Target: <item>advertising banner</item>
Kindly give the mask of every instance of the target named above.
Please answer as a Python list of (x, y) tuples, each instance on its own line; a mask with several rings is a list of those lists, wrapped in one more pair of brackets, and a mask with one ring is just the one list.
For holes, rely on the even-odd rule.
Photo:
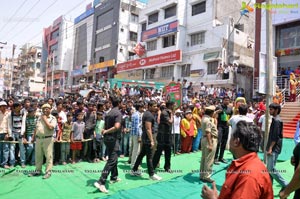
[(174, 51), (157, 55), (144, 58), (130, 61), (118, 64), (117, 65), (117, 71), (118, 73), (124, 71), (136, 69), (138, 69), (142, 67), (160, 64), (164, 63), (175, 62), (180, 62), (182, 58), (182, 55), (181, 50), (178, 50)]
[(177, 32), (178, 25), (178, 21), (177, 20), (154, 28), (147, 30), (143, 31), (142, 34), (142, 41), (149, 39), (154, 38), (167, 34), (174, 32)]
[(170, 101), (175, 102), (175, 108), (179, 108), (181, 106), (182, 100), (182, 87), (181, 83), (174, 82), (170, 82), (166, 87), (165, 85), (164, 91), (166, 95), (166, 101)]

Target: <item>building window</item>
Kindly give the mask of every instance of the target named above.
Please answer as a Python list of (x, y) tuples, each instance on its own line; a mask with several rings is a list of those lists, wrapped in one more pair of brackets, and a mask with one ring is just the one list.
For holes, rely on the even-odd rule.
[(148, 16), (148, 25), (152, 24), (158, 21), (158, 17), (159, 13), (158, 12), (153, 14), (152, 14)]
[(128, 60), (134, 60), (135, 53), (131, 52), (129, 52), (128, 56)]
[(104, 58), (105, 57), (101, 56), (99, 58), (99, 63), (100, 63), (104, 62)]
[(131, 22), (136, 23), (138, 23), (138, 15), (131, 13)]
[(174, 46), (176, 42), (176, 38), (174, 33), (173, 35), (170, 35), (162, 38), (164, 39), (162, 40), (163, 42), (163, 48), (170, 47), (170, 46)]
[(217, 72), (218, 65), (218, 61), (211, 61), (213, 62), (208, 62), (207, 70), (207, 74), (209, 75), (212, 74), (216, 74)]
[(196, 33), (191, 35), (191, 46), (197, 45), (199, 44), (203, 44), (205, 41), (205, 32), (199, 32), (201, 33)]
[(205, 1), (192, 5), (192, 16), (194, 16), (205, 12), (206, 10), (206, 1)]
[(157, 40), (155, 40), (147, 42), (147, 51), (152, 51), (157, 49)]
[(141, 26), (141, 30), (144, 31), (146, 30), (147, 26), (147, 24), (146, 23), (142, 23)]
[(182, 66), (181, 71), (181, 77), (189, 77), (190, 75), (190, 66), (192, 65), (188, 64), (186, 64)]
[(57, 50), (58, 48), (58, 43), (55, 44), (50, 47), (50, 51), (52, 52)]
[(146, 79), (154, 79), (155, 72), (155, 68), (151, 68), (153, 69), (146, 69), (145, 71), (146, 75)]
[(161, 69), (161, 77), (164, 78), (169, 77), (167, 78), (173, 77), (174, 71), (174, 66), (172, 65), (173, 66), (169, 66), (163, 67)]
[(59, 29), (57, 30), (52, 33), (51, 34), (51, 41), (53, 39), (57, 39), (55, 38), (59, 37)]
[(292, 22), (294, 23), (290, 23), (286, 24), (276, 27), (277, 34), (276, 43), (276, 47), (277, 49), (292, 48), (296, 48), (300, 47), (300, 22)]
[(177, 6), (178, 5), (174, 5), (168, 8), (166, 8), (164, 14), (165, 12), (165, 19), (170, 18), (168, 17), (176, 16)]
[(137, 41), (137, 33), (133, 32), (130, 31), (130, 41)]

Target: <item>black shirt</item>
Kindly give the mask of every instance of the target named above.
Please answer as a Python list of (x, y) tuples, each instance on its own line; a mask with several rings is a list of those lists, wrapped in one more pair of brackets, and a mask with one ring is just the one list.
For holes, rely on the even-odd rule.
[(150, 143), (150, 141), (148, 137), (146, 128), (145, 123), (147, 122), (151, 122), (152, 124), (152, 135), (154, 132), (153, 128), (154, 126), (155, 120), (154, 115), (149, 111), (145, 111), (147, 112), (144, 112), (142, 119), (142, 131), (143, 131), (142, 135), (142, 139), (143, 143), (151, 144)]
[[(115, 123), (121, 123), (122, 119), (122, 115), (118, 107), (114, 107), (116, 108), (110, 109), (112, 110), (108, 112), (105, 117), (105, 130), (107, 130), (113, 127), (114, 127)], [(115, 137), (119, 137), (121, 132), (121, 129), (120, 129), (116, 132), (115, 132), (111, 134)], [(107, 135), (111, 135), (109, 134), (104, 134)]]
[(216, 110), (221, 110), (223, 111), (218, 114), (218, 126), (225, 127), (229, 128), (227, 122), (232, 115), (233, 113), (232, 108), (229, 107), (224, 105), (223, 105), (216, 107)]
[(275, 142), (275, 144), (272, 149), (273, 152), (280, 154), (281, 152), (282, 147), (283, 129), (283, 123), (278, 114), (277, 116), (272, 118), (272, 122), (270, 128), (269, 137), (267, 146), (267, 150), (268, 150), (271, 144), (271, 142)]
[(170, 111), (167, 109), (166, 109), (162, 111), (160, 117), (160, 122), (158, 126), (158, 133), (171, 134), (172, 130), (172, 124), (170, 123), (169, 122), (171, 115)]
[[(294, 149), (293, 154), (293, 155), (295, 159), (295, 171), (297, 167), (298, 167), (300, 158), (300, 143), (298, 143)], [(300, 188), (296, 190), (294, 195), (294, 199), (300, 199)]]

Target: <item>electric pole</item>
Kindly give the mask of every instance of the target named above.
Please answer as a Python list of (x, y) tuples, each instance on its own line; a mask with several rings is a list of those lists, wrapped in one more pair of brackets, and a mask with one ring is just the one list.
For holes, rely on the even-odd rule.
[[(270, 119), (269, 110), (269, 105), (270, 105), (272, 101), (273, 91), (273, 32), (272, 19), (272, 15), (271, 10), (267, 10), (266, 13), (266, 70), (267, 74), (266, 89), (266, 105), (265, 126), (264, 147), (264, 163), (267, 164), (267, 153), (268, 149), (266, 148), (267, 146), (269, 135), (269, 117)], [(269, 5), (272, 3), (271, 0), (266, 0), (266, 4)]]

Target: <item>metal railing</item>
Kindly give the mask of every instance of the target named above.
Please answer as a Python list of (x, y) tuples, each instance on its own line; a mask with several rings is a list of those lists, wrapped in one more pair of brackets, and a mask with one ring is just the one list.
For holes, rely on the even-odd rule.
[(281, 103), (281, 107), (284, 107), (286, 100), (286, 91), (287, 91), (285, 88), (281, 90), (282, 97), (281, 101), (283, 101)]

